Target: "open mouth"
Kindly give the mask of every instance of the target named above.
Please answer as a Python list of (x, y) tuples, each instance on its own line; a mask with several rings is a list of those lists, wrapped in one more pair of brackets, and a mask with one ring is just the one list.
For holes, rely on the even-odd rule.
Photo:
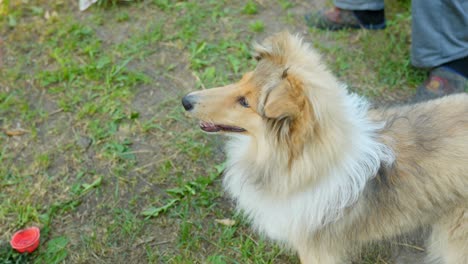
[(219, 132), (223, 131), (226, 132), (245, 132), (246, 130), (242, 128), (233, 126), (216, 124), (211, 123), (207, 122), (201, 121), (199, 125), (200, 127), (203, 131), (212, 133), (215, 132)]

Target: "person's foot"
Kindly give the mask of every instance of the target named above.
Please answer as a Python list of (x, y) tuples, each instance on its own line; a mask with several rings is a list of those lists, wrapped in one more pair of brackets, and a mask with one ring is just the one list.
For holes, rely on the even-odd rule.
[(335, 30), (340, 30), (350, 28), (360, 28), (376, 30), (385, 28), (386, 26), (384, 10), (371, 11), (369, 10), (346, 10), (335, 7), (328, 10), (323, 10), (313, 14), (309, 14), (305, 15), (306, 24), (310, 27), (315, 27), (320, 29)]
[(464, 92), (466, 89), (468, 92), (468, 79), (461, 75), (448, 68), (444, 67), (439, 67), (432, 70), (427, 80), (417, 88), (416, 94), (413, 98), (413, 102), (417, 102), (436, 98), (451, 94)]

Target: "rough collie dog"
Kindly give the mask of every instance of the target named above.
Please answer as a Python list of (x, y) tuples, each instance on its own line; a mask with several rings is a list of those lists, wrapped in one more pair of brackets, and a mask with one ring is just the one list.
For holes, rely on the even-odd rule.
[(348, 91), (345, 85), (339, 83), (321, 61), (320, 56), (299, 38), (288, 33), (279, 33), (254, 46), (258, 64), (253, 71), (245, 74), (239, 82), (222, 87), (193, 92), (182, 98), (183, 106), (191, 116), (201, 120), (200, 127), (204, 132), (226, 134), (229, 138), (226, 149), (228, 159), (223, 185), (258, 231), (281, 244), (297, 251), (302, 263), (330, 264), (348, 262), (352, 254), (366, 243), (394, 237), (422, 226), (432, 226), (432, 231), (427, 243), (427, 262), (461, 264), (468, 264), (468, 95), (460, 94), (418, 104), (384, 109), (371, 109), (365, 99)]

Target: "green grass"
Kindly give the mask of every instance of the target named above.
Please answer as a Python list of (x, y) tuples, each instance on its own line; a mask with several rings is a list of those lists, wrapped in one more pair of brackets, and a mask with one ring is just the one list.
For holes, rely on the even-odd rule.
[(249, 24), (249, 27), (251, 31), (259, 33), (260, 32), (264, 31), (265, 27), (264, 23), (262, 22), (264, 21), (257, 20), (259, 21), (255, 21)]
[(257, 4), (253, 1), (247, 1), (243, 8), (243, 13), (246, 14), (250, 15), (254, 15), (258, 13), (258, 8)]
[[(198, 130), (196, 124), (185, 116), (179, 101), (181, 96), (191, 90), (223, 85), (238, 80), (244, 72), (254, 67), (255, 63), (250, 57), (250, 44), (259, 37), (274, 32), (270, 25), (280, 23), (291, 31), (304, 31), (302, 15), (293, 13), (302, 1), (165, 1), (101, 1), (83, 13), (62, 1), (35, 0), (30, 2), (12, 1), (1, 9), (0, 28), (3, 43), (0, 47), (2, 68), (0, 75), (0, 263), (207, 263), (298, 263), (297, 257), (254, 233), (222, 191), (220, 175), (224, 157), (220, 149), (221, 139), (206, 136)], [(409, 24), (408, 1), (389, 4), (389, 29), (379, 32), (356, 31), (330, 32), (311, 30), (304, 37), (321, 51), (333, 71), (359, 93), (375, 98), (387, 100), (409, 96), (423, 78), (423, 73), (409, 66)], [(40, 248), (32, 254), (21, 255), (11, 250), (8, 242), (15, 230), (33, 225), (42, 229)], [(361, 263), (384, 263), (381, 257), (385, 255), (379, 248), (362, 257)], [(231, 227), (219, 224), (215, 219), (231, 219), (236, 222)], [(274, 18), (266, 12), (269, 7), (282, 15)], [(6, 131), (25, 131), (16, 136), (8, 136)]]

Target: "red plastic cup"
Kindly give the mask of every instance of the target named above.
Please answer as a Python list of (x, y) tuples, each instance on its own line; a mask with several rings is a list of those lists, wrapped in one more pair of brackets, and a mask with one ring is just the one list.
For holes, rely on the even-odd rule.
[(36, 227), (33, 227), (21, 230), (20, 230), (14, 234), (10, 242), (10, 245), (16, 250), (21, 253), (22, 253), (26, 252), (31, 253), (39, 246), (40, 240), (40, 229)]

